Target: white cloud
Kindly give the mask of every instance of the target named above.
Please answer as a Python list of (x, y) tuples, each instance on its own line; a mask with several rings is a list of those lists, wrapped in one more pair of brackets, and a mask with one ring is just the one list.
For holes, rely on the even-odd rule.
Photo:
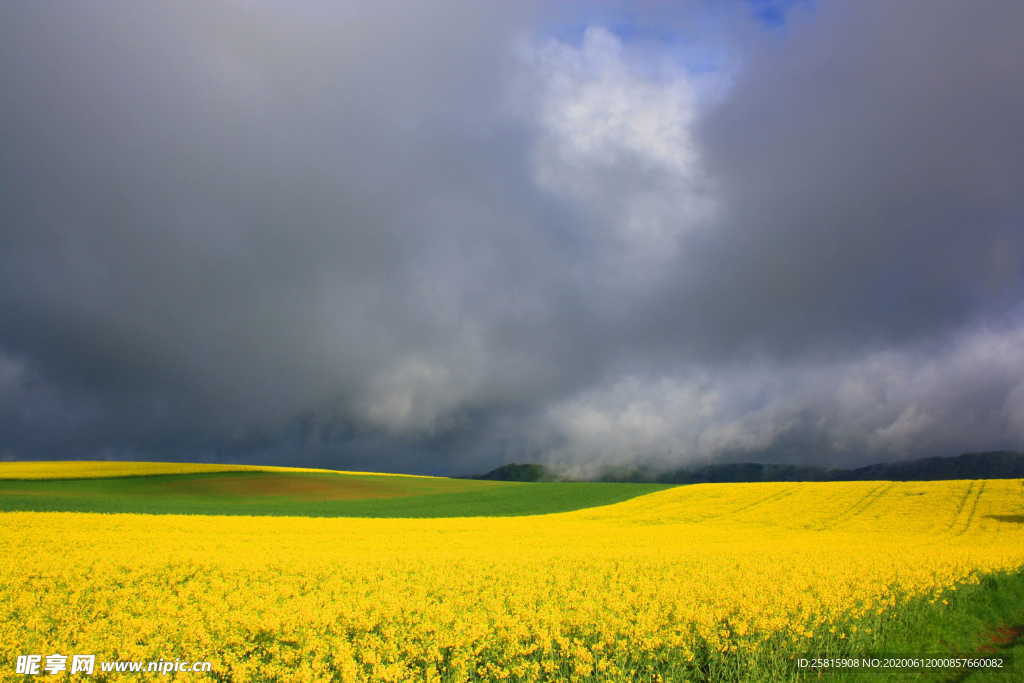
[(532, 154), (535, 181), (539, 187), (585, 214), (588, 232), (587, 241), (607, 258), (603, 265), (621, 266), (623, 271), (667, 265), (679, 246), (680, 238), (712, 218), (715, 207), (710, 184), (695, 147), (693, 129), (699, 107), (691, 77), (683, 69), (651, 69), (613, 34), (603, 28), (588, 28), (579, 47), (556, 41), (526, 44), (519, 51), (529, 73), (515, 92), (533, 94), (536, 108), (528, 112), (540, 130)]
[(1009, 329), (973, 331), (950, 339), (925, 355), (918, 350), (878, 352), (853, 359), (796, 366), (738, 364), (711, 372), (685, 372), (659, 377), (630, 376), (592, 389), (554, 406), (545, 416), (545, 427), (560, 446), (550, 456), (553, 461), (596, 464), (634, 460), (679, 465), (728, 453), (754, 453), (775, 447), (787, 437), (798, 438), (805, 449), (811, 444), (828, 444), (829, 455), (853, 460), (902, 458), (912, 454), (950, 455), (960, 451), (1019, 446), (1024, 442), (1024, 382), (1019, 381), (1019, 369), (1024, 367), (1024, 326)]
[(466, 333), (457, 345), (447, 349), (447, 353), (413, 354), (398, 359), (372, 376), (356, 407), (357, 414), (368, 426), (392, 434), (406, 436), (426, 436), (442, 431), (456, 420), (461, 407), (479, 393), (484, 376), (485, 353), (477, 336)]

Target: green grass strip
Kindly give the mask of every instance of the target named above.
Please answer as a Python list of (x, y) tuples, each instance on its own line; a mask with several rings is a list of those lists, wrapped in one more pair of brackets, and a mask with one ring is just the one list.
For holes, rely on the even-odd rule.
[[(717, 681), (917, 681), (1024, 681), (1024, 570), (983, 575), (978, 584), (966, 584), (945, 592), (937, 600), (932, 596), (911, 598), (895, 609), (851, 621), (836, 630), (849, 634), (843, 640), (828, 631), (795, 644), (781, 638), (751, 656), (731, 657), (727, 654), (703, 652), (696, 666), (668, 666), (662, 673), (669, 678)], [(881, 663), (917, 658), (930, 659), (952, 657), (983, 659), (1001, 658), (1003, 669), (919, 668), (915, 669), (866, 667), (843, 669), (800, 669), (799, 659), (830, 658), (878, 659)]]
[[(0, 480), (0, 511), (51, 511), (121, 513), (398, 518), (427, 518), (473, 516), (515, 516), (553, 513), (611, 504), (670, 487), (663, 484), (541, 482), (535, 483), (481, 481), (456, 479), (412, 479), (326, 474), (277, 474), (251, 472), (168, 475), (67, 480)], [(292, 482), (337, 481), (338, 476), (372, 488), (368, 495), (381, 495), (349, 500), (318, 499), (315, 491), (302, 495), (286, 488), (285, 495), (267, 494), (265, 486), (258, 496), (237, 483), (259, 484), (261, 478), (287, 476)], [(225, 493), (225, 485), (232, 484), (231, 493)]]

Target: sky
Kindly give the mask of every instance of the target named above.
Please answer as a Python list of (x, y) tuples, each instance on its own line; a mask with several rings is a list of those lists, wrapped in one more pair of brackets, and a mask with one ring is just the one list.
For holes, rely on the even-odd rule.
[(1007, 0), (660, 2), (284, 2), (280, 0), (98, 0), (72, 3), (12, 0), (0, 4), (0, 131), (0, 459), (132, 459), (272, 463), (450, 475), (478, 473), (508, 462), (545, 462), (585, 474), (614, 463), (664, 467), (746, 460), (840, 466), (1024, 446), (1024, 50), (1019, 49), (1024, 4)]

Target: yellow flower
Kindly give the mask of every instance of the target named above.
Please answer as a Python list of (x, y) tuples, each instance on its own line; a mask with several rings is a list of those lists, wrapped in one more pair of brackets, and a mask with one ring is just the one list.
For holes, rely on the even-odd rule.
[(253, 517), (0, 512), (0, 654), (8, 662), (25, 653), (95, 653), (98, 661), (114, 659), (211, 661), (216, 677), (239, 680), (376, 680), (555, 679), (592, 676), (613, 680), (652, 679), (669, 651), (682, 669), (705, 653), (735, 661), (788, 641), (795, 650), (816, 633), (873, 633), (870, 624), (914, 598), (936, 599), (985, 573), (1024, 567), (1024, 527), (997, 520), (1020, 506), (1021, 481), (991, 479), (984, 487), (964, 481), (713, 484), (678, 487), (607, 506), (559, 514), (498, 518), (382, 519)]

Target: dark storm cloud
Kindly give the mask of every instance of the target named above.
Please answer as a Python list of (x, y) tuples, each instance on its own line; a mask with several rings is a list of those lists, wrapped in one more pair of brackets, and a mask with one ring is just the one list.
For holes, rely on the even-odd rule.
[(1024, 165), (1019, 138), (1024, 115), (1024, 92), (1015, 82), (1024, 62), (1014, 34), (1024, 10), (1001, 2), (969, 7), (954, 3), (823, 3), (792, 13), (785, 31), (752, 38), (726, 98), (700, 118), (695, 133), (703, 169), (714, 182), (716, 218), (680, 240), (675, 272), (658, 292), (625, 310), (613, 333), (632, 350), (633, 375), (554, 405), (551, 430), (565, 460), (609, 462), (628, 452), (667, 462), (728, 452), (767, 454), (786, 459), (841, 462), (1022, 445), (1021, 302), (1024, 291)]
[(3, 457), (101, 457), (226, 458), (440, 472), (476, 471), (512, 458), (594, 463), (642, 456), (671, 461), (736, 452), (837, 460), (1019, 444), (1024, 434), (1024, 354), (1014, 306), (1022, 294), (1022, 90), (1015, 85), (1023, 62), (1014, 32), (1024, 15), (1013, 3), (822, 3), (790, 7), (784, 27), (763, 31), (741, 9), (684, 8), (569, 5), (550, 10), (469, 3), (303, 3), (106, 3), (8, 3), (0, 11), (2, 241), (0, 245), (0, 425)]
[(714, 345), (737, 338), (799, 353), (822, 342), (856, 348), (868, 342), (902, 344), (944, 333), (988, 315), (1004, 313), (1021, 299), (1022, 287), (1024, 157), (1019, 142), (1024, 113), (1024, 91), (1014, 83), (1024, 63), (1012, 28), (1024, 19), (1024, 9), (1015, 3), (821, 3), (816, 12), (798, 17), (787, 36), (754, 49), (727, 102), (704, 121), (702, 132), (710, 172), (719, 179), (726, 216), (709, 249), (722, 267), (686, 281), (688, 290), (720, 301), (719, 311), (733, 321), (715, 327)]
[(501, 277), (498, 255), (517, 263), (526, 253), (543, 270), (546, 236), (514, 203), (520, 173), (505, 146), (515, 143), (490, 129), (504, 125), (493, 107), (506, 66), (490, 41), (507, 39), (518, 18), (461, 7), (290, 10), (215, 3), (153, 5), (103, 3), (56, 9), (40, 6), (5, 9), (5, 130), (11, 133), (3, 170), (6, 197), (3, 267), (4, 347), (14, 360), (63, 390), (68, 401), (109, 402), (115, 415), (149, 401), (221, 429), (249, 429), (335, 402), (344, 411), (382, 366), (419, 351), (427, 357), (408, 361), (424, 382), (453, 383), (432, 377), (432, 355), (465, 354), (463, 347), (478, 344), (474, 320), (461, 320), (462, 299), (484, 298), (487, 277)]

